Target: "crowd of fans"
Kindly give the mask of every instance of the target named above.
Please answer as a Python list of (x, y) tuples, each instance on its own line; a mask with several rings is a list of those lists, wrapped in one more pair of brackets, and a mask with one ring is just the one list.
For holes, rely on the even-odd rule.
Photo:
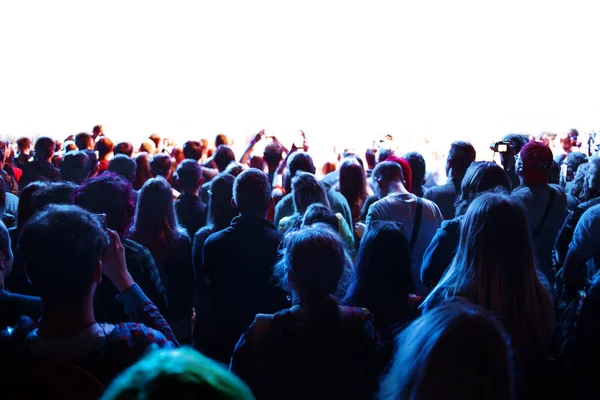
[[(415, 152), (400, 153), (383, 145), (360, 152), (343, 151), (337, 163), (315, 166), (306, 137), (288, 149), (275, 138), (258, 132), (238, 160), (226, 135), (217, 135), (214, 145), (205, 139), (177, 144), (153, 134), (137, 148), (131, 142), (116, 143), (97, 125), (91, 134), (81, 133), (59, 142), (48, 137), (0, 142), (0, 353), (3, 357), (0, 386), (7, 399), (32, 395), (112, 399), (183, 398), (256, 399), (310, 398), (451, 399), (593, 398), (600, 354), (600, 185), (600, 157), (578, 151), (576, 130), (563, 139), (563, 154), (554, 155), (545, 142), (513, 133), (492, 146), (501, 163), (480, 161), (469, 142), (452, 142), (446, 162), (447, 183), (432, 187), (423, 155)], [(267, 142), (263, 152), (254, 151), (260, 141)]]

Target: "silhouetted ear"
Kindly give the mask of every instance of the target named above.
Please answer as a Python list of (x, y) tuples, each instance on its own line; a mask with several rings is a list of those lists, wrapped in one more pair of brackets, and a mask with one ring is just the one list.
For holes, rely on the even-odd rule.
[(237, 203), (236, 202), (234, 198), (231, 199), (231, 204), (233, 208), (238, 209)]

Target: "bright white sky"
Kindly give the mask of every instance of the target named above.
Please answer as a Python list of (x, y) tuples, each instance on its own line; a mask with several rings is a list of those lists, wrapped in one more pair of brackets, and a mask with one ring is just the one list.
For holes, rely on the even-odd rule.
[(137, 140), (154, 132), (179, 139), (210, 137), (222, 132), (242, 139), (264, 127), (281, 135), (302, 128), (314, 144), (364, 145), (385, 132), (419, 141), (424, 134), (445, 148), (450, 140), (462, 138), (487, 145), (492, 139), (512, 131), (531, 132), (599, 129), (600, 93), (597, 10), (593, 1), (326, 1), (97, 1), (18, 1), (2, 1), (0, 8), (0, 136), (47, 134), (61, 139), (101, 123), (110, 137)]

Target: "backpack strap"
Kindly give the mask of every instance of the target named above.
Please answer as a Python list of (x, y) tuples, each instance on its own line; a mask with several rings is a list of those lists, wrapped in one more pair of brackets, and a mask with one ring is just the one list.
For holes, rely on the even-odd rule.
[(420, 197), (416, 196), (416, 207), (411, 238), (410, 243), (410, 248), (412, 253), (415, 246), (418, 236), (420, 229), (421, 222), (423, 213), (423, 201)]
[(556, 196), (556, 191), (552, 188), (550, 188), (550, 196), (548, 201), (541, 221), (532, 234), (533, 237), (535, 237), (540, 233), (548, 218)]

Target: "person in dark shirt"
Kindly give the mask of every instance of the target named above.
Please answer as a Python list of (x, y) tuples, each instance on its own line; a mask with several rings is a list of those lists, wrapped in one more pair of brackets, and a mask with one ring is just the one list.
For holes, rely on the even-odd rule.
[[(87, 181), (74, 192), (74, 204), (78, 205), (93, 213), (106, 214), (106, 221), (107, 227), (117, 232), (125, 249), (125, 255), (129, 271), (144, 292), (161, 313), (166, 311), (168, 303), (166, 291), (154, 260), (147, 248), (126, 237), (133, 220), (135, 208), (131, 185), (117, 175), (110, 173), (106, 173)], [(126, 316), (115, 298), (118, 294), (117, 288), (110, 282), (104, 280), (97, 288), (95, 305), (96, 313), (101, 320), (108, 322), (115, 322), (122, 321)]]
[(16, 167), (23, 169), (24, 164), (28, 163), (31, 158), (31, 153), (33, 149), (33, 143), (31, 139), (27, 137), (22, 137), (17, 140), (18, 155), (14, 161)]
[(199, 192), (203, 182), (202, 168), (197, 161), (186, 159), (178, 167), (176, 173), (176, 179), (177, 187), (181, 190), (181, 194), (175, 203), (175, 207), (179, 221), (184, 226), (189, 235), (192, 239), (197, 231), (206, 224), (207, 205), (199, 198)]
[(63, 157), (60, 167), (61, 175), (61, 179), (65, 181), (69, 181), (79, 185), (86, 179), (89, 177), (91, 168), (90, 164), (90, 160), (87, 154), (82, 151), (72, 151), (66, 153)]
[(45, 137), (40, 137), (35, 144), (35, 156), (33, 161), (26, 163), (23, 167), (23, 175), (20, 181), (20, 188), (23, 188), (32, 182), (39, 181), (46, 181), (55, 182), (60, 180), (60, 171), (52, 163), (54, 155), (55, 143), (51, 138)]
[(204, 244), (203, 265), (214, 307), (216, 331), (216, 336), (208, 343), (201, 344), (206, 355), (226, 363), (231, 356), (236, 342), (252, 321), (257, 313), (275, 312), (289, 306), (285, 293), (272, 279), (274, 266), (278, 260), (281, 238), (272, 222), (266, 220), (270, 199), (271, 187), (265, 173), (255, 169), (247, 169), (236, 178), (233, 189), (233, 201), (241, 216), (234, 218), (229, 228), (211, 235)]
[(412, 173), (412, 193), (420, 197), (424, 196), (425, 189), (424, 187), (425, 183), (426, 165), (425, 161), (423, 157), (420, 153), (416, 152), (411, 152), (404, 155), (403, 158), (407, 160), (410, 165)]

